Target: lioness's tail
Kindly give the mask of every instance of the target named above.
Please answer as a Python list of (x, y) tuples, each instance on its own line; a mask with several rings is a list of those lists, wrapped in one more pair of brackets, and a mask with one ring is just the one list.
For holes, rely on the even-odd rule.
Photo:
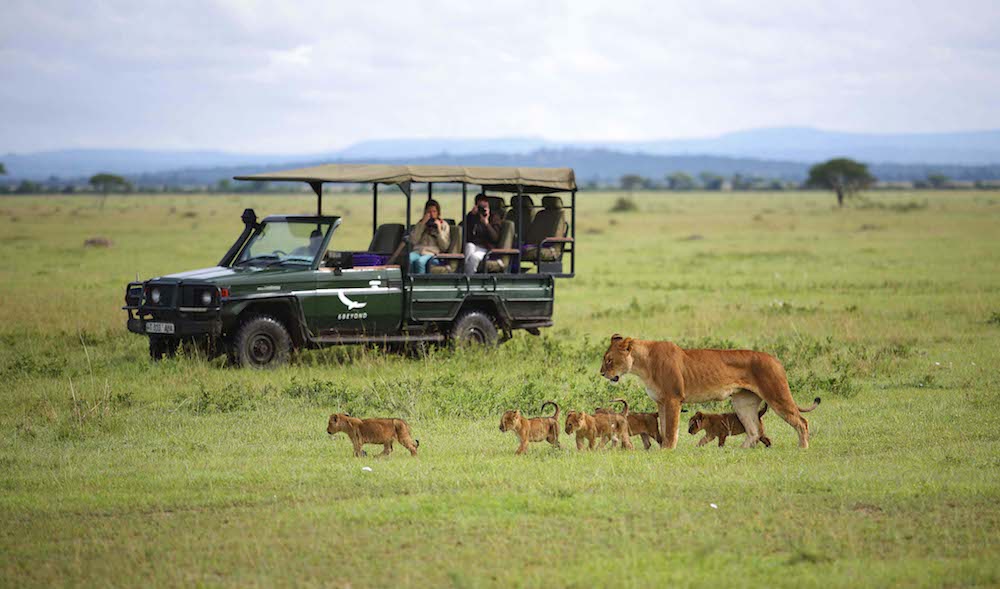
[(765, 403), (760, 411), (759, 410), (758, 417), (759, 419), (766, 413), (768, 409), (768, 405)]
[(819, 406), (821, 402), (821, 398), (816, 397), (813, 403), (810, 407), (806, 408), (798, 408), (800, 412), (810, 412), (814, 410)]
[(629, 412), (629, 406), (627, 400), (624, 398), (616, 398), (611, 401), (612, 404), (617, 402), (623, 404), (623, 410), (620, 414), (628, 418)]
[(560, 413), (560, 409), (558, 404), (551, 400), (543, 402), (541, 407), (541, 411), (544, 411), (547, 405), (551, 405), (555, 407), (555, 412), (552, 418), (558, 421)]

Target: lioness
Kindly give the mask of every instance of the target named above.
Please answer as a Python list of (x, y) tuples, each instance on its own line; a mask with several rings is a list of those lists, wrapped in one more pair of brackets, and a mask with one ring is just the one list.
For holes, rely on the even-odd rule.
[(368, 456), (361, 446), (365, 444), (379, 444), (384, 445), (383, 456), (389, 455), (393, 449), (393, 442), (397, 441), (409, 450), (412, 456), (416, 456), (419, 442), (412, 439), (408, 424), (403, 419), (387, 418), (362, 419), (353, 417), (348, 414), (331, 414), (328, 422), (327, 433), (331, 435), (340, 432), (346, 433), (354, 447), (354, 455), (357, 457)]
[(760, 432), (757, 408), (762, 400), (797, 431), (801, 448), (807, 448), (809, 443), (808, 422), (801, 414), (791, 395), (784, 369), (779, 361), (766, 353), (744, 350), (683, 349), (671, 342), (638, 340), (614, 334), (601, 364), (601, 375), (613, 382), (630, 373), (636, 374), (644, 383), (648, 395), (658, 406), (658, 423), (662, 447), (673, 449), (677, 445), (679, 418), (682, 403), (699, 403), (731, 399), (735, 411), (748, 435), (742, 447), (752, 447), (759, 441)]
[[(717, 438), (719, 447), (724, 447), (727, 437), (745, 434), (745, 429), (735, 413), (714, 414), (698, 411), (689, 421), (689, 434), (695, 435), (700, 431), (705, 430), (705, 436), (698, 442), (697, 446), (702, 446)], [(771, 442), (764, 432), (763, 423), (761, 419), (768, 409), (766, 402), (757, 415), (760, 422), (760, 441), (767, 447), (771, 447)], [(820, 402), (818, 397), (813, 407), (801, 411), (810, 411)]]
[(540, 408), (544, 410), (547, 405), (552, 405), (555, 409), (554, 416), (548, 417), (524, 418), (518, 410), (506, 411), (502, 417), (499, 428), (501, 432), (512, 431), (520, 438), (520, 444), (516, 454), (523, 454), (526, 450), (529, 442), (536, 442), (547, 441), (557, 448), (561, 447), (558, 439), (559, 435), (559, 429), (558, 420), (560, 412), (559, 406), (553, 401), (545, 401)]

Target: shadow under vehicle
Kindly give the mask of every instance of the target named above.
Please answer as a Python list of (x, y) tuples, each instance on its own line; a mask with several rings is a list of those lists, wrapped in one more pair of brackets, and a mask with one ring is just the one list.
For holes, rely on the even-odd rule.
[[(128, 330), (149, 337), (149, 353), (154, 360), (174, 354), (181, 344), (194, 345), (212, 356), (227, 353), (233, 364), (266, 368), (286, 362), (293, 350), (340, 344), (373, 344), (398, 347), (423, 342), (453, 342), (493, 345), (520, 328), (534, 334), (552, 325), (555, 279), (574, 277), (576, 185), (572, 168), (529, 168), (332, 164), (239, 177), (235, 180), (306, 182), (316, 195), (316, 215), (275, 215), (259, 220), (252, 208), (243, 212), (244, 230), (216, 266), (128, 284), (125, 297)], [(409, 272), (409, 235), (414, 184), (426, 184), (427, 200), (432, 198), (435, 184), (460, 184), (463, 215), (471, 198), (470, 187), (489, 196), (491, 209), (502, 214), (499, 246), (491, 250), (473, 274), (463, 274), (466, 223), (445, 219), (451, 226), (449, 247), (430, 262), (428, 273), (417, 274)], [(336, 249), (336, 233), (344, 219), (323, 214), (323, 187), (325, 183), (372, 184), (372, 241), (365, 252)], [(379, 186), (394, 186), (406, 200), (406, 222), (379, 223)]]

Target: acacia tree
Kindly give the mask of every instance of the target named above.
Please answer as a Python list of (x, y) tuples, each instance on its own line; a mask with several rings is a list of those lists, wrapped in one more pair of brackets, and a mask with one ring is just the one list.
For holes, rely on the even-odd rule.
[(869, 187), (877, 180), (870, 173), (866, 164), (846, 158), (836, 158), (815, 165), (810, 168), (809, 177), (806, 183), (808, 187), (832, 190), (836, 193), (838, 205), (842, 207), (844, 198), (852, 196), (861, 190)]
[(1, 161), (0, 164), (0, 175), (5, 175), (7, 174), (6, 169), (3, 163)]
[(100, 202), (100, 209), (103, 209), (107, 197), (110, 192), (128, 192), (133, 187), (124, 177), (108, 173), (99, 173), (89, 178), (89, 184), (93, 187), (95, 191), (101, 192), (103, 196)]
[(630, 193), (643, 185), (644, 179), (643, 177), (637, 174), (625, 174), (620, 179), (620, 184), (622, 188)]
[(684, 190), (693, 190), (695, 187), (695, 183), (693, 177), (683, 172), (679, 171), (668, 175), (666, 177), (669, 189), (677, 191)]

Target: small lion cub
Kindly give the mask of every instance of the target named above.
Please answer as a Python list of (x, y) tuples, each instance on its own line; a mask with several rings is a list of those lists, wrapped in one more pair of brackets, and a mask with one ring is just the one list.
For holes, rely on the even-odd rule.
[(566, 426), (565, 430), (567, 434), (576, 433), (577, 448), (582, 451), (584, 439), (588, 442), (588, 448), (593, 451), (596, 439), (600, 439), (599, 449), (603, 448), (610, 440), (613, 448), (620, 440), (623, 449), (634, 449), (629, 436), (628, 415), (628, 403), (624, 398), (611, 400), (612, 403), (619, 402), (624, 405), (623, 413), (617, 413), (607, 408), (597, 408), (592, 416), (584, 412), (571, 411), (567, 413)]
[[(745, 428), (736, 413), (715, 414), (699, 412), (689, 419), (689, 434), (696, 435), (700, 430), (705, 430), (705, 436), (698, 442), (697, 446), (703, 446), (718, 437), (718, 447), (723, 447), (728, 436), (741, 435), (745, 433)], [(771, 447), (771, 441), (764, 433), (763, 421), (760, 421), (760, 441), (767, 447)], [(758, 414), (758, 421), (767, 412), (768, 406), (766, 402)]]
[(506, 411), (502, 417), (499, 428), (501, 432), (513, 431), (520, 438), (520, 444), (516, 454), (523, 454), (526, 450), (529, 442), (536, 442), (547, 441), (555, 447), (560, 449), (558, 420), (560, 412), (559, 406), (553, 401), (545, 401), (540, 408), (544, 410), (547, 405), (552, 405), (555, 409), (554, 416), (548, 417), (524, 418), (519, 410)]
[(393, 450), (393, 442), (397, 441), (409, 450), (412, 456), (416, 456), (420, 441), (412, 439), (408, 423), (402, 419), (388, 418), (359, 419), (343, 412), (344, 414), (331, 414), (328, 422), (327, 433), (333, 435), (339, 432), (345, 432), (350, 439), (354, 448), (354, 456), (359, 457), (368, 456), (361, 446), (365, 444), (380, 444), (385, 447), (381, 455), (388, 456)]

